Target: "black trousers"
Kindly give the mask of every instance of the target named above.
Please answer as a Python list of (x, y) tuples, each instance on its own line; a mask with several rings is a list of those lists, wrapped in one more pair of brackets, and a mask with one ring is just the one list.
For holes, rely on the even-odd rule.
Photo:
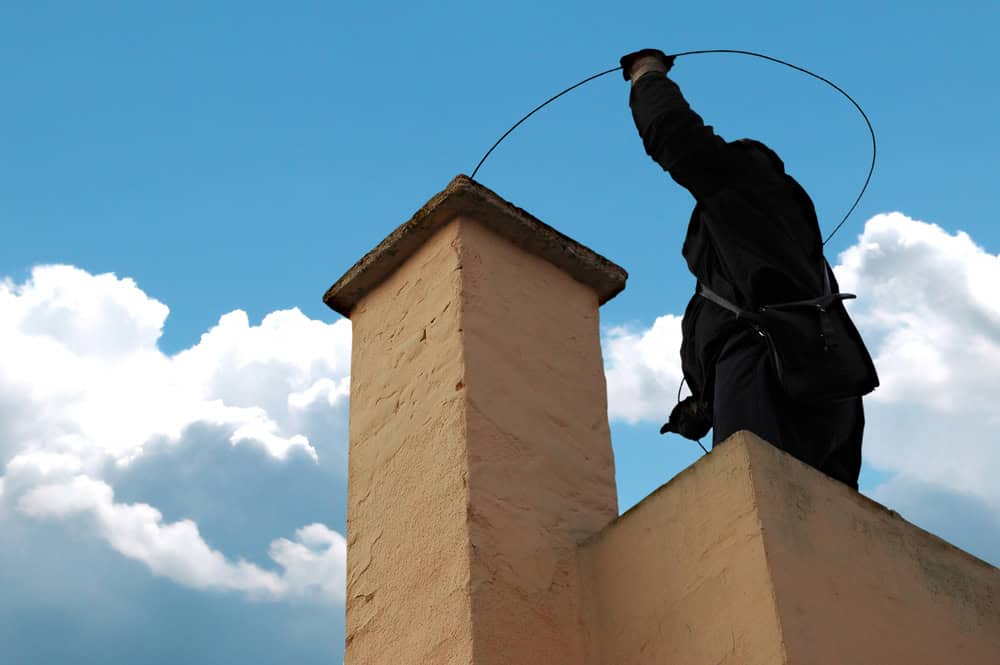
[(862, 398), (823, 404), (801, 404), (788, 399), (779, 386), (769, 361), (766, 340), (750, 330), (730, 338), (723, 347), (716, 365), (713, 418), (713, 446), (720, 443), (738, 430), (748, 430), (814, 468), (856, 489), (861, 466), (861, 450), (864, 425)]

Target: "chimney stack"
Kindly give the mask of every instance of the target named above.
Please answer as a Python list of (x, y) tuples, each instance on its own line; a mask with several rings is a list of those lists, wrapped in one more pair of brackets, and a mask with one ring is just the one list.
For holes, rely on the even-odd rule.
[(331, 308), (351, 318), (353, 327), (347, 540), (346, 665), (469, 663), (477, 665), (578, 663), (584, 660), (576, 566), (576, 546), (617, 518), (618, 510), (597, 308), (624, 288), (625, 271), (461, 175), (338, 280), (323, 299)]

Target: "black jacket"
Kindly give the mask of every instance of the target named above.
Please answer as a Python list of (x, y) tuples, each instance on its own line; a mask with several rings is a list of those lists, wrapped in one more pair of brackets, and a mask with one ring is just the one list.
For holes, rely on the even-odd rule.
[[(630, 100), (633, 116), (647, 153), (696, 198), (696, 205), (691, 215), (682, 252), (694, 277), (725, 298), (745, 309), (820, 296), (824, 290), (822, 239), (813, 203), (802, 187), (785, 172), (781, 160), (763, 144), (745, 139), (729, 143), (715, 134), (689, 106), (675, 83), (662, 74), (649, 73), (633, 84)], [(683, 316), (682, 369), (692, 392), (710, 405), (713, 399), (715, 364), (723, 344), (732, 335), (747, 331), (746, 323), (736, 319), (732, 313), (696, 295), (690, 301)]]

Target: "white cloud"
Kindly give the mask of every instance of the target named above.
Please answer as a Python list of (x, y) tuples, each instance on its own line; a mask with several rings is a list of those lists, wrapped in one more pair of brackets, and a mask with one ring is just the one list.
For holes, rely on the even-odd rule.
[[(859, 324), (879, 340), (880, 368), (896, 381), (886, 382), (877, 397), (884, 401), (913, 401), (950, 411), (971, 403), (978, 407), (990, 405), (992, 378), (982, 372), (983, 363), (994, 368), (1000, 365), (1000, 296), (994, 287), (1000, 277), (1000, 257), (989, 255), (964, 233), (949, 234), (938, 226), (913, 220), (897, 212), (871, 218), (857, 244), (843, 253), (837, 271), (845, 290), (860, 289), (863, 296), (852, 310)], [(988, 378), (985, 384), (973, 382)]]
[(103, 503), (110, 503), (113, 493), (110, 487), (104, 483), (94, 481), (83, 475), (74, 477), (69, 483), (43, 485), (30, 490), (18, 499), (18, 506), (21, 511), (32, 516), (62, 517), (92, 510), (97, 511)]
[(328, 406), (334, 406), (349, 398), (350, 390), (350, 377), (346, 376), (339, 381), (326, 378), (320, 379), (304, 391), (289, 393), (288, 398), (288, 404), (290, 408), (304, 410), (317, 403), (324, 403)]
[(85, 458), (85, 463), (108, 454), (122, 463), (141, 453), (142, 444), (157, 436), (177, 439), (185, 428), (197, 422), (229, 427), (234, 444), (258, 445), (280, 460), (297, 449), (315, 458), (318, 453), (298, 430), (298, 408), (288, 397), (322, 389), (329, 381), (343, 382), (349, 372), (350, 325), (346, 320), (331, 324), (311, 320), (296, 309), (271, 313), (257, 326), (251, 326), (244, 311), (227, 313), (195, 346), (170, 358), (156, 347), (168, 309), (143, 293), (131, 280), (93, 274), (68, 266), (36, 267), (26, 284), (0, 283), (0, 308), (6, 313), (0, 324), (0, 342), (6, 353), (0, 368), (0, 387), (28, 402), (18, 409), (34, 424), (6, 446), (72, 452)]
[(233, 589), (277, 598), (311, 594), (328, 599), (337, 597), (334, 587), (343, 583), (343, 550), (328, 533), (324, 542), (317, 542), (318, 524), (306, 528), (304, 541), (275, 540), (271, 547), (284, 571), (281, 575), (242, 561), (231, 562), (205, 542), (193, 520), (165, 522), (159, 510), (142, 503), (115, 503), (113, 488), (100, 477), (109, 461), (121, 466), (136, 460), (153, 441), (179, 443), (188, 429), (202, 424), (222, 431), (233, 446), (255, 446), (279, 462), (303, 453), (317, 462), (320, 454), (307, 433), (329, 430), (332, 417), (341, 419), (348, 396), (351, 330), (348, 320), (330, 324), (310, 319), (296, 309), (273, 312), (253, 326), (243, 311), (229, 312), (192, 347), (170, 357), (156, 347), (169, 309), (143, 292), (131, 279), (91, 274), (72, 266), (39, 266), (23, 284), (0, 281), (0, 348), (5, 349), (0, 366), (0, 462), (7, 461), (0, 478), (0, 506), (18, 506), (22, 515), (41, 518), (93, 515), (102, 535), (116, 551), (146, 564), (151, 571), (191, 587)]
[(90, 356), (118, 356), (154, 346), (169, 311), (165, 305), (149, 298), (129, 278), (119, 279), (112, 274), (92, 275), (72, 266), (53, 265), (36, 268), (28, 284), (18, 287), (7, 279), (0, 291), (0, 303), (10, 323), (15, 323), (28, 339), (51, 342), (53, 348), (62, 347), (75, 354)]
[(340, 601), (344, 600), (345, 583), (346, 541), (342, 535), (319, 523), (313, 523), (296, 531), (295, 542), (283, 538), (273, 541), (269, 549), (269, 556), (285, 569), (284, 578), (290, 593), (305, 596), (317, 595), (321, 597)]
[(116, 551), (148, 566), (151, 572), (192, 588), (234, 590), (269, 599), (310, 596), (330, 602), (342, 602), (346, 551), (344, 538), (320, 524), (313, 524), (297, 531), (296, 542), (281, 538), (270, 543), (270, 556), (284, 571), (278, 574), (242, 560), (231, 562), (220, 552), (211, 548), (201, 536), (197, 525), (189, 519), (165, 524), (160, 512), (146, 503), (124, 504), (115, 502), (112, 488), (104, 482), (79, 475), (66, 482), (41, 485), (26, 492), (18, 501), (19, 511), (36, 518), (63, 518), (80, 514), (90, 514), (95, 518), (100, 532)]
[(675, 402), (682, 377), (679, 354), (681, 341), (680, 316), (667, 315), (657, 318), (652, 327), (643, 331), (637, 331), (630, 327), (612, 327), (607, 330), (603, 345), (609, 405), (609, 417), (633, 424), (643, 420), (666, 421)]
[(951, 234), (936, 225), (914, 220), (899, 213), (879, 215), (869, 220), (857, 244), (843, 253), (836, 269), (843, 290), (857, 290), (860, 299), (852, 306), (852, 315), (870, 342), (883, 385), (866, 401), (869, 424), (865, 447), (866, 458), (876, 467), (905, 474), (922, 483), (978, 497), (1000, 514), (1000, 488), (995, 481), (1000, 465), (1000, 381), (1000, 295), (1000, 256), (991, 255), (962, 232)]
[(82, 466), (81, 460), (73, 454), (37, 450), (18, 454), (7, 463), (7, 473), (17, 473), (21, 471), (30, 469), (42, 476), (47, 476), (55, 474), (73, 474), (81, 470)]

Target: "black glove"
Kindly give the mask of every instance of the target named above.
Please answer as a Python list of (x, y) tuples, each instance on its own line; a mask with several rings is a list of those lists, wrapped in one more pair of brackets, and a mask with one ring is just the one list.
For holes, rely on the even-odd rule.
[(671, 412), (668, 422), (663, 425), (660, 430), (661, 434), (672, 432), (677, 433), (686, 438), (697, 442), (708, 433), (712, 426), (712, 417), (706, 405), (692, 395), (679, 402)]
[(647, 57), (654, 57), (658, 59), (663, 66), (663, 73), (668, 72), (672, 67), (675, 57), (666, 55), (663, 51), (656, 49), (643, 49), (628, 54), (620, 58), (624, 80), (629, 81), (632, 77), (632, 69), (636, 62), (641, 59)]

